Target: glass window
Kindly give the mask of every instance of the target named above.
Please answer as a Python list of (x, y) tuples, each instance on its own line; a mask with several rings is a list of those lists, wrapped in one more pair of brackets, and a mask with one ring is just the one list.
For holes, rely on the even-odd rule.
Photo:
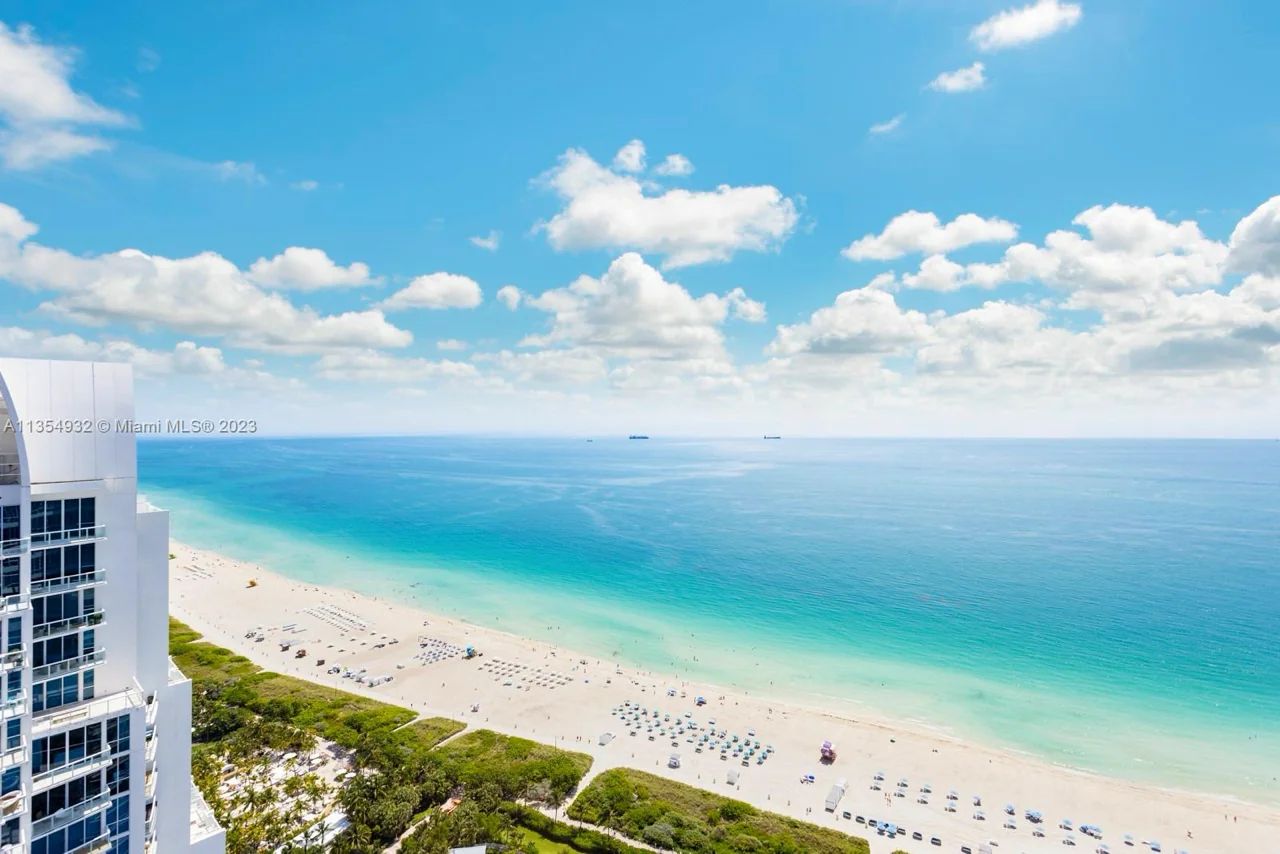
[(20, 561), (16, 558), (3, 559), (0, 570), (0, 595), (8, 596), (17, 595), (21, 591)]
[(21, 534), (20, 521), (22, 508), (18, 505), (7, 505), (0, 508), (0, 541), (15, 541), (20, 539)]
[(83, 689), (82, 696), (84, 700), (89, 700), (94, 698), (94, 672), (92, 669), (87, 671), (83, 675)]
[(80, 520), (80, 524), (84, 527), (96, 527), (96, 509), (95, 505), (96, 499), (92, 497), (80, 499), (80, 506), (79, 510)]
[(80, 529), (80, 501), (77, 499), (72, 499), (64, 502), (63, 509), (63, 528), (68, 531)]
[(7, 620), (6, 643), (6, 648), (11, 651), (16, 649), (20, 649), (22, 645), (22, 617), (14, 617)]
[(13, 750), (21, 745), (21, 719), (11, 719), (6, 722), (5, 743), (6, 750)]
[(21, 766), (15, 766), (5, 770), (0, 778), (0, 794), (7, 794), (17, 790), (21, 783)]

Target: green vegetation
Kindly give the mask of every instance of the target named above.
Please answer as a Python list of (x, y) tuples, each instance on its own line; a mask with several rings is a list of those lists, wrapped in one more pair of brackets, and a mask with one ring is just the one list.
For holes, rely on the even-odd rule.
[(869, 847), (867, 841), (776, 814), (759, 810), (751, 805), (673, 781), (630, 769), (614, 769), (601, 774), (576, 799), (567, 813), (574, 819), (611, 828), (655, 847), (692, 854), (738, 854), (743, 851), (764, 854), (798, 854), (822, 851), (831, 854), (867, 854)]
[(504, 735), (488, 730), (480, 730), (467, 733), (435, 751), (452, 777), (468, 787), (492, 785), (498, 789), (502, 798), (509, 800), (526, 800), (558, 805), (574, 790), (591, 765), (591, 757), (587, 754), (571, 752), (524, 739)]
[[(517, 825), (525, 823), (571, 839), (592, 834), (559, 824), (512, 800), (559, 805), (571, 795), (590, 766), (591, 757), (485, 730), (474, 731), (439, 746), (464, 730), (464, 723), (444, 718), (417, 719), (410, 710), (262, 669), (244, 657), (202, 640), (200, 634), (176, 620), (170, 620), (170, 655), (193, 682), (193, 777), (228, 833), (228, 851), (237, 854), (275, 849), (306, 829), (306, 818), (335, 797), (354, 826), (330, 847), (332, 851), (375, 854), (413, 828), (401, 845), (405, 854), (437, 854), (453, 847), (485, 842), (505, 843), (515, 852), (537, 852)], [(281, 786), (270, 779), (274, 760), (284, 752), (305, 753), (313, 748), (318, 736), (352, 750), (358, 775), (334, 794), (311, 774), (292, 776)], [(219, 784), (228, 765), (241, 785), (233, 796), (223, 797)], [(596, 834), (619, 847), (577, 847), (581, 852), (630, 852), (630, 847)], [(448, 814), (439, 808), (452, 796), (462, 801)]]
[[(591, 764), (590, 756), (487, 730), (463, 732), (464, 724), (445, 718), (418, 719), (410, 710), (261, 669), (246, 658), (206, 642), (188, 626), (170, 620), (170, 652), (178, 666), (193, 680), (193, 776), (228, 833), (228, 851), (234, 854), (270, 850), (287, 843), (307, 827), (307, 819), (336, 799), (353, 826), (329, 847), (338, 854), (378, 854), (400, 837), (403, 854), (441, 854), (451, 848), (486, 842), (501, 844), (520, 854), (636, 854), (643, 850), (598, 830), (555, 821), (531, 806), (559, 807), (574, 793)], [(571, 818), (610, 829), (651, 846), (691, 854), (867, 854), (866, 841), (757, 809), (747, 804), (638, 771), (616, 768), (597, 777), (568, 809)], [(335, 793), (310, 774), (296, 775), (279, 784), (270, 775), (281, 753), (311, 751), (319, 737), (350, 749), (357, 774)], [(235, 794), (223, 797), (218, 786), (228, 765), (241, 784)]]

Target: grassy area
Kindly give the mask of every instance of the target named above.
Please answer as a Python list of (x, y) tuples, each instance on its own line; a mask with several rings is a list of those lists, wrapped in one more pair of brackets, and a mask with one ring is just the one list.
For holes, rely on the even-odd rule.
[[(314, 683), (264, 670), (242, 656), (201, 640), (201, 636), (191, 628), (170, 618), (170, 654), (179, 667), (200, 689), (193, 698), (196, 703), (217, 699), (219, 708), (236, 707), (267, 719), (290, 723), (348, 747), (355, 747), (367, 734), (390, 732), (414, 719), (417, 715), (410, 710)], [(420, 728), (409, 727), (410, 735), (421, 734), (428, 749), (448, 735), (460, 731), (465, 724), (442, 719), (421, 722)], [(216, 740), (218, 734), (215, 728), (206, 740)], [(202, 721), (196, 717), (198, 741)]]
[(681, 783), (630, 769), (613, 769), (598, 776), (571, 805), (567, 814), (575, 819), (616, 829), (627, 836), (661, 848), (694, 854), (746, 854), (753, 851), (774, 854), (797, 854), (820, 851), (829, 854), (869, 854), (868, 841), (780, 815), (762, 811), (750, 805)]
[(581, 854), (578, 850), (562, 843), (551, 840), (530, 829), (521, 827), (517, 831), (520, 841), (538, 854)]
[(592, 760), (588, 754), (572, 752), (521, 738), (504, 735), (490, 730), (476, 730), (464, 734), (432, 751), (442, 760), (450, 775), (469, 786), (479, 786), (487, 783), (499, 786), (503, 797), (558, 802), (571, 793), (590, 767)]

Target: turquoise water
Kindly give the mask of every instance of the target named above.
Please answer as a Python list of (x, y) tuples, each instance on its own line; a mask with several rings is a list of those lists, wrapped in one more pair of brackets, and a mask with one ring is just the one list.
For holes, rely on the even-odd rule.
[(386, 438), (142, 442), (139, 451), (141, 487), (173, 512), (174, 537), (308, 580), (415, 598), (428, 608), (654, 669), (672, 671), (766, 694), (901, 717), (1073, 766), (1149, 782), (1280, 803), (1280, 442), (742, 440), (716, 441)]

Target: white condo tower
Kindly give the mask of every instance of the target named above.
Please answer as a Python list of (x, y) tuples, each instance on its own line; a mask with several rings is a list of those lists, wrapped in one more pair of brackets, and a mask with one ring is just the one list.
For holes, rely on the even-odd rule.
[(137, 492), (135, 437), (126, 426), (134, 417), (132, 371), (127, 365), (0, 359), (0, 851), (45, 854), (223, 852), (225, 835), (191, 782), (191, 683), (168, 658), (168, 514), (149, 505)]

